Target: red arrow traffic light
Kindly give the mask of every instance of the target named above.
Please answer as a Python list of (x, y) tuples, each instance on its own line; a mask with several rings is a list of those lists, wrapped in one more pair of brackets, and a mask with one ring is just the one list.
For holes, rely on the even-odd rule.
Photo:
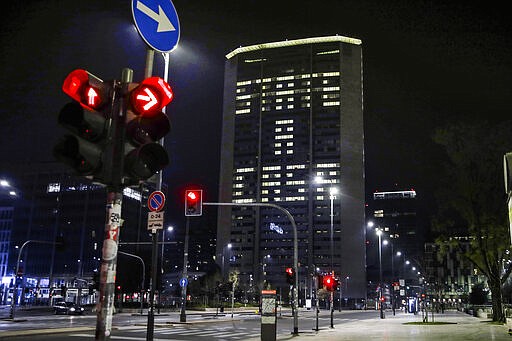
[(80, 103), (83, 106), (91, 110), (98, 109), (106, 103), (110, 86), (109, 84), (106, 84), (100, 79), (83, 69), (76, 69), (66, 77), (63, 83), (62, 90), (73, 99)]
[(133, 111), (137, 114), (148, 117), (158, 114), (162, 109), (164, 107), (172, 101), (174, 94), (169, 84), (159, 77), (150, 77), (141, 82), (131, 93), (130, 100)]

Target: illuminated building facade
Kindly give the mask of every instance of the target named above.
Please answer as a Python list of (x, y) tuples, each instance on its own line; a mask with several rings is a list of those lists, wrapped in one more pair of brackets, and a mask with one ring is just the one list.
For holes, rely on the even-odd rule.
[[(240, 271), (240, 284), (247, 291), (257, 293), (263, 286), (275, 288), (284, 296), (289, 296), (284, 269), (293, 265), (293, 231), (291, 223), (283, 212), (271, 207), (248, 207), (243, 204), (269, 203), (278, 205), (288, 210), (294, 218), (298, 230), (299, 292), (301, 304), (314, 293), (314, 274), (333, 272), (350, 286), (342, 295), (351, 298), (366, 298), (363, 125), (362, 46), (360, 40), (341, 36), (332, 36), (283, 41), (238, 48), (227, 55), (225, 70), (222, 150), (221, 155), (220, 202), (231, 202), (241, 206), (219, 208), (216, 258), (221, 268)], [(338, 188), (338, 193), (331, 198), (330, 188)]]
[[(403, 278), (416, 278), (417, 276), (409, 270), (413, 265), (416, 267), (422, 266), (423, 252), (425, 240), (424, 230), (419, 229), (417, 201), (417, 194), (415, 190), (412, 189), (408, 190), (375, 192), (373, 195), (373, 200), (371, 204), (373, 216), (370, 221), (373, 221), (376, 228), (380, 228), (384, 233), (384, 240), (391, 243), (388, 245), (384, 245), (383, 254), (383, 269), (384, 279), (394, 280), (398, 277)], [(374, 255), (368, 255), (368, 265), (369, 277), (376, 280), (378, 271), (377, 246), (373, 247), (371, 245), (367, 252), (372, 252)], [(403, 266), (405, 260), (412, 262), (412, 266)], [(401, 252), (398, 257), (395, 252)], [(376, 236), (372, 239), (376, 243)]]

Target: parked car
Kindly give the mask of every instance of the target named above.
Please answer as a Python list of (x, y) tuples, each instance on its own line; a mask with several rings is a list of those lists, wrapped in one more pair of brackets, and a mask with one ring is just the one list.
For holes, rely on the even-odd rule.
[(69, 314), (67, 315), (75, 314), (79, 315), (83, 314), (84, 310), (84, 308), (79, 306), (72, 302), (57, 302), (53, 307), (55, 315), (56, 314)]

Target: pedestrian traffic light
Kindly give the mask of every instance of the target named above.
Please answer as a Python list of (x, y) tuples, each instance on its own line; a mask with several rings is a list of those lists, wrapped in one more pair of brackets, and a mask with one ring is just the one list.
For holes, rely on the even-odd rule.
[(146, 180), (169, 164), (169, 158), (164, 147), (157, 142), (167, 134), (170, 130), (170, 122), (167, 116), (162, 110), (165, 106), (171, 102), (173, 98), (173, 93), (171, 87), (162, 79), (158, 77), (151, 77), (142, 81), (140, 84), (134, 83), (129, 84), (125, 99), (128, 105), (128, 109), (126, 113), (126, 138), (124, 148), (124, 171), (125, 183), (130, 184), (136, 184), (140, 181)]
[(68, 130), (71, 134), (64, 135), (54, 148), (53, 153), (56, 159), (69, 166), (80, 176), (90, 176), (98, 182), (105, 183), (109, 182), (108, 175), (104, 173), (102, 156), (107, 140), (108, 131), (106, 122), (111, 110), (114, 91), (114, 86), (112, 82), (105, 82), (85, 70), (77, 69), (70, 73), (65, 79), (62, 86), (63, 92), (70, 96), (74, 101), (65, 105), (58, 115), (58, 123)]
[(185, 193), (185, 216), (201, 216), (202, 214), (202, 190), (186, 190)]
[(323, 286), (325, 290), (330, 291), (336, 291), (338, 285), (338, 281), (337, 280), (334, 276), (330, 275), (326, 275), (324, 276), (323, 277)]
[(285, 271), (286, 271), (286, 282), (291, 285), (293, 285), (295, 282), (295, 273), (293, 268), (291, 267), (287, 267)]

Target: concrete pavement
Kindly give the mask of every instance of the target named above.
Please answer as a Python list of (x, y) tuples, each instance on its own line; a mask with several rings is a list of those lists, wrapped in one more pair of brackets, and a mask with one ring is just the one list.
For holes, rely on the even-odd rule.
[[(328, 341), (351, 340), (387, 340), (391, 341), (410, 340), (419, 341), (430, 340), (448, 340), (452, 341), (465, 340), (497, 340), (512, 340), (512, 336), (508, 334), (509, 326), (492, 324), (489, 319), (477, 318), (462, 312), (454, 311), (447, 311), (443, 314), (435, 314), (434, 319), (435, 325), (417, 324), (412, 323), (422, 322), (422, 315), (406, 314), (398, 311), (394, 317), (390, 311), (386, 312), (385, 319), (380, 319), (379, 313), (374, 311), (367, 312), (375, 315), (375, 318), (348, 322), (336, 325), (334, 329), (324, 328), (318, 332), (312, 331), (299, 331), (299, 335), (278, 336), (278, 341), (291, 340), (295, 341), (304, 340), (319, 340)], [(260, 340), (259, 336), (246, 341), (253, 341)], [(430, 314), (428, 322), (432, 322)]]

